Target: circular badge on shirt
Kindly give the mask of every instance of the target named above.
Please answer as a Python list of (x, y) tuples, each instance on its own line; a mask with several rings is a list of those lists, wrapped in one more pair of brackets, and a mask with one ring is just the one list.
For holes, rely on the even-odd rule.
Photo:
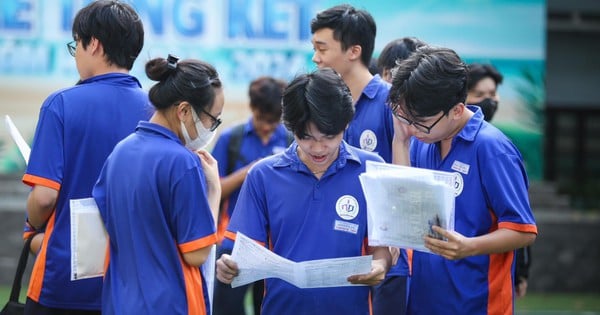
[(337, 200), (336, 205), (336, 212), (342, 219), (346, 220), (350, 220), (355, 219), (359, 212), (359, 206), (357, 200), (353, 196), (349, 195), (344, 195)]
[(365, 130), (361, 133), (360, 140), (360, 145), (361, 149), (368, 151), (374, 151), (377, 145), (377, 139), (376, 135), (373, 131), (369, 130)]
[(454, 193), (455, 197), (459, 196), (462, 192), (463, 191), (464, 183), (463, 179), (462, 174), (458, 172), (454, 172)]

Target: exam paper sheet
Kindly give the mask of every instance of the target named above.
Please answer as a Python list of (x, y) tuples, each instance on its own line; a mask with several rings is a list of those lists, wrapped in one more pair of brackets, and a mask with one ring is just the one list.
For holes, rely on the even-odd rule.
[(231, 283), (233, 288), (267, 278), (279, 278), (300, 288), (315, 288), (348, 286), (355, 285), (348, 282), (347, 278), (352, 275), (369, 273), (371, 269), (372, 256), (362, 256), (294, 262), (278, 255), (257, 243), (238, 231), (231, 257), (237, 264), (240, 272)]
[(368, 229), (369, 246), (392, 246), (430, 252), (424, 245), (423, 235), (429, 235), (441, 239), (441, 236), (431, 230), (432, 225), (437, 225), (447, 230), (454, 231), (454, 174), (452, 173), (367, 161), (366, 173), (362, 173), (359, 177), (367, 203)]

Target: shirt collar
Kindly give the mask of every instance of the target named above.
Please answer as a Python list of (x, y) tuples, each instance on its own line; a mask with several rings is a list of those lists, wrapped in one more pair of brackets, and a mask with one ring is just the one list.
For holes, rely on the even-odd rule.
[(110, 81), (111, 84), (123, 85), (128, 86), (136, 86), (142, 88), (141, 84), (137, 78), (128, 74), (122, 73), (107, 73), (91, 77), (82, 81), (77, 82), (77, 85), (86, 84), (103, 81)]
[(366, 96), (366, 97), (370, 99), (374, 99), (377, 95), (378, 90), (383, 86), (388, 85), (390, 84), (384, 81), (383, 81), (379, 75), (380, 74), (376, 74), (372, 78), (367, 85), (363, 90), (362, 94)]
[(172, 140), (182, 145), (184, 145), (174, 132), (167, 128), (157, 124), (145, 121), (139, 121), (136, 129), (136, 133), (152, 134), (164, 137)]
[(474, 141), (482, 125), (483, 125), (484, 117), (482, 110), (477, 106), (466, 105), (467, 109), (475, 113), (469, 120), (459, 133), (457, 134), (457, 138), (461, 138), (467, 141)]

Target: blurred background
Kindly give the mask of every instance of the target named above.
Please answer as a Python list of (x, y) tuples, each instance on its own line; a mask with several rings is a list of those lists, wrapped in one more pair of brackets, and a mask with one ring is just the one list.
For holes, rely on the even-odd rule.
[[(344, 1), (371, 12), (378, 26), (374, 58), (390, 40), (406, 36), (414, 36), (430, 44), (452, 48), (467, 62), (491, 63), (504, 75), (504, 82), (499, 86), (500, 104), (493, 123), (508, 135), (523, 153), (530, 182), (530, 197), (540, 233), (533, 248), (533, 264), (530, 272), (529, 293), (544, 300), (544, 294), (582, 295), (599, 302), (593, 307), (586, 303), (578, 309), (600, 311), (600, 165), (600, 104), (596, 93), (600, 88), (600, 0), (422, 0), (366, 1)], [(144, 48), (132, 71), (146, 90), (152, 85), (143, 72), (144, 63), (154, 57), (165, 57), (170, 53), (183, 58), (198, 58), (213, 64), (219, 72), (225, 86), (226, 102), (221, 130), (249, 117), (247, 87), (251, 79), (268, 74), (288, 81), (297, 74), (313, 70), (310, 21), (319, 11), (342, 2), (329, 0), (130, 0), (143, 20), (146, 34)], [(40, 106), (46, 97), (55, 90), (72, 85), (78, 80), (74, 59), (68, 54), (65, 44), (72, 40), (71, 25), (75, 12), (91, 1), (75, 0), (1, 0), (0, 5), (0, 114), (10, 116), (27, 141), (31, 143)], [(5, 127), (0, 129), (0, 243), (0, 287), (11, 284), (19, 250), (27, 187), (19, 182), (26, 165)]]

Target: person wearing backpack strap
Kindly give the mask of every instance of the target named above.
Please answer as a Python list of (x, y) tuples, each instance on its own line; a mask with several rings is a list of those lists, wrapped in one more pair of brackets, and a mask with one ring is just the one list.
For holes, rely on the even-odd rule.
[[(222, 240), (224, 232), (235, 207), (239, 192), (248, 172), (254, 163), (262, 158), (284, 151), (294, 139), (280, 121), (282, 112), (281, 104), (282, 94), (287, 82), (266, 76), (262, 76), (252, 81), (249, 86), (249, 104), (252, 115), (247, 121), (224, 130), (218, 139), (211, 153), (218, 162), (221, 179), (222, 195), (218, 227), (219, 240)], [(244, 305), (244, 297), (249, 289), (253, 290), (255, 314), (259, 314), (263, 293), (263, 280), (250, 285), (235, 288), (215, 280), (214, 303), (214, 315), (245, 314)], [(217, 257), (220, 257), (223, 253), (232, 254), (219, 247), (217, 251)]]

